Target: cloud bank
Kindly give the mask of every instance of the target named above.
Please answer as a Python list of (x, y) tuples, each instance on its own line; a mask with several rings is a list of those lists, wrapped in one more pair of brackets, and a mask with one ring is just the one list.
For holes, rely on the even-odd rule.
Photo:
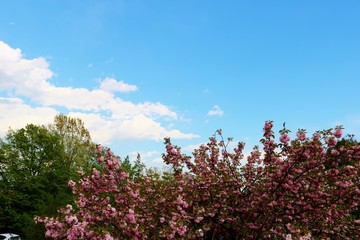
[(16, 129), (24, 126), (29, 123), (40, 124), (51, 123), (55, 115), (59, 113), (59, 109), (66, 109), (67, 112), (63, 113), (73, 117), (78, 117), (82, 119), (89, 130), (95, 142), (100, 143), (108, 143), (118, 140), (160, 140), (166, 137), (188, 139), (199, 137), (192, 133), (184, 133), (176, 129), (169, 129), (163, 126), (163, 121), (178, 121), (178, 114), (164, 104), (157, 102), (146, 102), (136, 103), (124, 100), (116, 96), (115, 93), (130, 93), (138, 90), (136, 85), (130, 84), (111, 78), (100, 79), (98, 87), (93, 89), (55, 86), (50, 81), (54, 74), (50, 69), (48, 63), (45, 58), (40, 57), (32, 59), (25, 59), (20, 49), (15, 49), (0, 40), (0, 107), (1, 111), (0, 120), (0, 133), (2, 137), (9, 127)]

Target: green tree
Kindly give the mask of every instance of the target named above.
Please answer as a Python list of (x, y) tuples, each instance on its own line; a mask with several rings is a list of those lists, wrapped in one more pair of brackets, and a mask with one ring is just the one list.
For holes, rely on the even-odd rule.
[(144, 176), (146, 167), (144, 163), (141, 161), (141, 157), (140, 154), (137, 154), (137, 156), (133, 163), (132, 161), (131, 163), (129, 156), (128, 156), (123, 160), (121, 162), (122, 168), (128, 172), (130, 177), (130, 179), (135, 180), (135, 181), (140, 179)]
[(44, 227), (36, 225), (33, 218), (37, 215), (54, 215), (57, 208), (71, 202), (72, 198), (67, 182), (75, 173), (74, 169), (64, 161), (66, 154), (61, 135), (49, 131), (46, 127), (29, 124), (24, 128), (17, 130), (10, 130), (7, 134), (4, 139), (0, 140), (0, 163), (1, 167), (0, 176), (0, 230), (8, 232), (16, 232), (22, 235), (26, 239), (44, 239)]
[(52, 133), (60, 135), (61, 142), (64, 148), (65, 154), (65, 160), (70, 166), (84, 168), (89, 167), (89, 163), (94, 162), (94, 153), (95, 145), (92, 141), (89, 131), (85, 128), (84, 123), (81, 119), (77, 118), (73, 118), (60, 114), (54, 117), (54, 122), (47, 127)]

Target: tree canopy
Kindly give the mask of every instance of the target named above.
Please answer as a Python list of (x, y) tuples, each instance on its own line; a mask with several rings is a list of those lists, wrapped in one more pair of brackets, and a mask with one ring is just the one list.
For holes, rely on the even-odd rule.
[(63, 115), (59, 115), (54, 118), (54, 123), (47, 126), (41, 126), (32, 124), (28, 124), (23, 128), (15, 130), (9, 130), (4, 138), (0, 140), (0, 232), (13, 232), (18, 233), (25, 239), (45, 239), (45, 227), (35, 224), (34, 217), (38, 215), (45, 216), (51, 216), (57, 213), (58, 208), (72, 202), (73, 198), (71, 191), (67, 184), (67, 180), (76, 178), (76, 171), (87, 168), (92, 160), (93, 149), (95, 145), (91, 140), (90, 135), (88, 131), (81, 120), (72, 118)]

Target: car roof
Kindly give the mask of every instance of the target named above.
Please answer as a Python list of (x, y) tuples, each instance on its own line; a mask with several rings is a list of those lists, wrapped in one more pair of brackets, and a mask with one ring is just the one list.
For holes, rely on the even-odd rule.
[(14, 236), (12, 237), (18, 236), (19, 236), (19, 235), (12, 233), (0, 233), (1, 236), (11, 237)]

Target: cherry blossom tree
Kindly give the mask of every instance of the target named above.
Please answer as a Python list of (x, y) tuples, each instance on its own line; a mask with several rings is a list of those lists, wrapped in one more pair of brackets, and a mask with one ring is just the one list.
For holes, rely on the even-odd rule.
[(165, 139), (166, 153), (162, 154), (164, 162), (172, 167), (173, 172), (160, 177), (149, 174), (135, 180), (122, 168), (119, 158), (114, 156), (110, 150), (98, 146), (96, 150), (100, 168), (94, 168), (90, 174), (80, 173), (80, 180), (76, 182), (70, 180), (69, 185), (72, 189), (76, 202), (59, 211), (59, 216), (37, 218), (37, 222), (45, 224), (47, 231), (45, 236), (57, 239), (243, 239), (358, 239), (360, 235), (360, 220), (354, 212), (358, 209), (360, 201), (359, 177), (360, 161), (360, 145), (351, 139), (342, 138), (342, 127), (317, 132), (309, 137), (304, 129), (298, 129), (295, 139), (291, 140), (289, 135), (290, 131), (284, 127), (280, 132), (279, 143), (275, 141), (272, 121), (266, 121), (264, 128), (264, 137), (260, 140), (262, 148), (255, 146), (246, 161), (242, 161), (245, 144), (240, 141), (233, 151), (228, 150), (229, 139), (225, 141), (220, 130), (205, 144), (196, 149), (191, 157), (181, 153), (181, 148), (171, 143), (170, 139)]

